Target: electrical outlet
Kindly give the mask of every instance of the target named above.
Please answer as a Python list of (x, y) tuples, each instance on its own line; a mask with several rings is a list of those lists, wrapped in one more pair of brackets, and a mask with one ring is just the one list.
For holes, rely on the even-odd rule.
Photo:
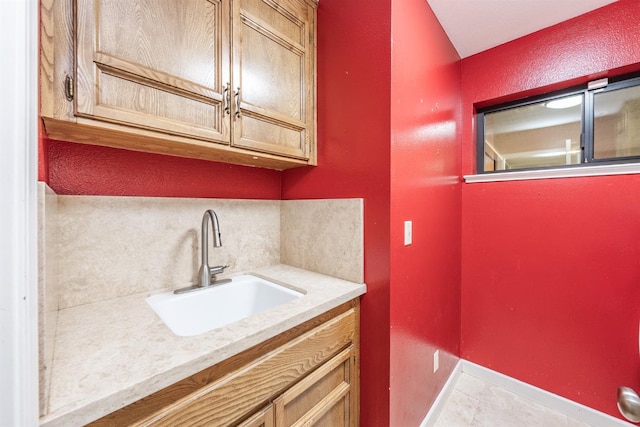
[(433, 373), (435, 373), (438, 371), (439, 367), (439, 350), (436, 350), (433, 355)]
[(405, 221), (404, 224), (404, 245), (407, 246), (412, 244), (412, 221)]

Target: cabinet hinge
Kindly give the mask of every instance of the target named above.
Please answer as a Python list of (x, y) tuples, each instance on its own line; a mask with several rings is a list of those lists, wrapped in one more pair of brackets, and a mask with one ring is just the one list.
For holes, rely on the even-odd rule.
[(74, 97), (73, 77), (72, 77), (68, 75), (65, 78), (64, 87), (66, 99), (69, 101), (73, 101)]

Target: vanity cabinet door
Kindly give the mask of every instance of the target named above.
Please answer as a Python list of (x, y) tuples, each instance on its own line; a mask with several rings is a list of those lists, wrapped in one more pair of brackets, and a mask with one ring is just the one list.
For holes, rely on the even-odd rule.
[[(152, 130), (209, 141), (230, 143), (230, 115), (225, 111), (227, 94), (225, 85), (229, 80), (229, 0), (175, 0), (159, 2), (152, 0), (76, 0), (75, 84), (74, 111), (76, 116)], [(130, 143), (135, 149), (136, 139), (131, 137)]]
[(274, 400), (276, 422), (274, 427), (311, 426), (320, 427), (357, 426), (357, 421), (355, 408), (358, 403), (353, 385), (356, 379), (355, 358), (353, 346), (350, 346)]
[(234, 39), (233, 50), (233, 146), (295, 158), (315, 160), (315, 151), (312, 146), (315, 142), (315, 83), (314, 78), (315, 44), (315, 8), (303, 0), (234, 0), (233, 5)]

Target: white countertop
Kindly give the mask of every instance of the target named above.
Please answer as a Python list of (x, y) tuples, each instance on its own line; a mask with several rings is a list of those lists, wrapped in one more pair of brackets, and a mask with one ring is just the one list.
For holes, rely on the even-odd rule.
[(146, 302), (147, 292), (74, 307), (59, 311), (58, 317), (49, 401), (48, 415), (41, 419), (41, 425), (48, 426), (84, 425), (166, 387), (281, 333), (366, 292), (366, 286), (281, 264), (249, 271), (307, 292), (303, 297), (210, 332), (192, 337), (180, 337), (173, 334)]

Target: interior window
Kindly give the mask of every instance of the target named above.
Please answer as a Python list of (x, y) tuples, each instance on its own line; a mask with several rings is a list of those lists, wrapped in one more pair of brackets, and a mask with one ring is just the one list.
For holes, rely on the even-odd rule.
[(602, 159), (640, 156), (640, 86), (633, 86), (594, 94), (594, 159)]
[(477, 112), (478, 136), (478, 159), (477, 168), (479, 173), (531, 169), (567, 167), (579, 165), (640, 161), (640, 77), (621, 79), (610, 84), (607, 78), (592, 82), (588, 86), (482, 109)]
[(487, 161), (485, 171), (489, 170), (494, 171), (569, 165), (581, 163), (581, 143), (582, 94), (562, 97), (547, 101), (534, 103), (485, 114), (485, 154)]

